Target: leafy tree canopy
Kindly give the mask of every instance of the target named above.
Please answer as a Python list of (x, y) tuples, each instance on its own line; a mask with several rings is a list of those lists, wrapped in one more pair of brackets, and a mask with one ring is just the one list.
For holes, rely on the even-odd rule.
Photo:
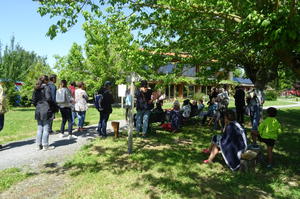
[(225, 71), (231, 71), (238, 66), (244, 68), (247, 75), (258, 87), (263, 88), (269, 81), (278, 78), (278, 66), (289, 67), (300, 77), (299, 36), (299, 26), (300, 18), (299, 13), (300, 3), (296, 0), (255, 0), (251, 1), (237, 0), (213, 0), (209, 1), (199, 0), (182, 1), (178, 0), (105, 0), (80, 0), (76, 1), (66, 0), (39, 0), (41, 5), (38, 11), (43, 16), (48, 14), (52, 17), (57, 16), (61, 17), (56, 24), (50, 27), (48, 34), (52, 39), (59, 32), (65, 32), (76, 23), (81, 13), (85, 17), (91, 15), (100, 20), (104, 17), (103, 6), (112, 5), (106, 12), (114, 13), (126, 8), (129, 14), (122, 19), (130, 22), (131, 27), (136, 28), (139, 32), (140, 42), (146, 50), (155, 50), (159, 52), (185, 52), (191, 55), (187, 62), (200, 64), (202, 69), (199, 75), (215, 74), (221, 67)]

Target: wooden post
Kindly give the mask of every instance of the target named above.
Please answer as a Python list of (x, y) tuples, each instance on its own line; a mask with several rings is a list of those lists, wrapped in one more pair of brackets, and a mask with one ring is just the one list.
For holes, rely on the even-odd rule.
[(131, 154), (133, 150), (133, 117), (134, 101), (134, 77), (132, 72), (131, 77), (130, 93), (131, 97), (131, 107), (129, 111), (129, 121), (128, 138), (128, 153)]

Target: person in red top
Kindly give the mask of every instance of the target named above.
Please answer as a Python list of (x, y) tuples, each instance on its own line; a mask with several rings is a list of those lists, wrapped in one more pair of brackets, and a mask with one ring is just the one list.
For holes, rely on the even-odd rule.
[[(70, 92), (71, 90), (71, 95), (74, 100), (75, 98), (76, 82), (71, 82), (69, 88)], [(77, 115), (74, 108), (74, 104), (72, 104), (72, 124), (73, 126), (77, 124), (75, 124), (75, 120), (77, 117)]]
[(75, 97), (75, 93), (76, 87), (75, 89), (76, 83), (77, 82), (71, 82), (69, 88), (69, 89), (71, 92), (72, 97), (74, 98)]

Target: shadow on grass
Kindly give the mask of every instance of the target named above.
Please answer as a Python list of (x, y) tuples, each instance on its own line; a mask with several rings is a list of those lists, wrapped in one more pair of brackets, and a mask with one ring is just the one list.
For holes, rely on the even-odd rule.
[[(134, 138), (134, 152), (131, 156), (127, 154), (126, 142), (125, 138), (116, 139), (98, 140), (91, 144), (85, 146), (77, 158), (66, 163), (63, 167), (53, 172), (67, 172), (74, 176), (84, 175), (84, 173), (90, 173), (107, 172), (112, 174), (117, 177), (128, 172), (133, 172), (135, 173), (130, 184), (131, 189), (138, 189), (146, 186), (146, 195), (153, 199), (161, 198), (165, 194), (169, 194), (170, 198), (246, 198), (276, 198), (280, 199), (287, 198), (297, 198), (300, 196), (299, 187), (299, 157), (296, 153), (295, 149), (299, 149), (299, 134), (285, 133), (276, 146), (275, 158), (276, 166), (272, 170), (268, 170), (262, 165), (258, 165), (255, 173), (248, 173), (232, 172), (228, 169), (220, 155), (217, 158), (214, 164), (202, 164), (202, 160), (206, 159), (208, 155), (200, 153), (202, 149), (209, 146), (212, 134), (216, 133), (205, 127), (200, 127), (195, 125), (182, 128), (182, 132), (174, 134), (160, 130), (146, 139)], [(293, 184), (289, 184), (292, 180)]]

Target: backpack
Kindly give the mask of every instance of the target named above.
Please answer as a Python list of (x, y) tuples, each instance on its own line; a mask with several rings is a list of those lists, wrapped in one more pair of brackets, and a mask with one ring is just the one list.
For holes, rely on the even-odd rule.
[(6, 99), (7, 100), (3, 90), (2, 86), (0, 86), (0, 114), (3, 114), (7, 112), (7, 103)]
[(101, 94), (96, 94), (94, 98), (95, 99), (94, 103), (95, 107), (98, 111), (102, 111), (103, 110), (102, 103), (103, 99), (103, 95)]
[(58, 89), (56, 93), (56, 103), (59, 104), (63, 104), (67, 102), (66, 92), (64, 92), (64, 89)]

